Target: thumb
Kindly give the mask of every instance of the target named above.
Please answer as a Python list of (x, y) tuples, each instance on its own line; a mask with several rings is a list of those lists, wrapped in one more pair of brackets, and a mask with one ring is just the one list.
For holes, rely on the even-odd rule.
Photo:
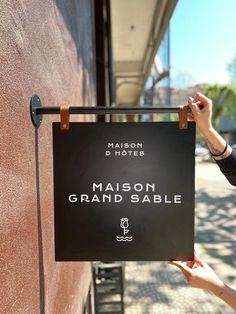
[(194, 261), (198, 263), (199, 265), (204, 266), (205, 264), (205, 263), (195, 252), (194, 254)]

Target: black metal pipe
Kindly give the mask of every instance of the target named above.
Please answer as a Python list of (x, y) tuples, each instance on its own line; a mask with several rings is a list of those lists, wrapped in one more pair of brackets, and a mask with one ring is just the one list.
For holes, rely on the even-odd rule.
[[(163, 113), (179, 113), (180, 108), (178, 107), (100, 107), (86, 107), (73, 106), (69, 107), (69, 113), (72, 114), (96, 114), (100, 115), (107, 114), (142, 114)], [(49, 114), (60, 114), (60, 107), (40, 107), (36, 109), (36, 114), (38, 115)], [(190, 108), (189, 111), (190, 113)]]
[[(169, 113), (180, 113), (180, 107), (161, 107), (145, 106), (141, 107), (137, 106), (117, 106), (111, 107), (99, 106), (95, 107), (89, 106), (90, 107), (82, 106), (69, 106), (69, 114), (93, 114), (97, 115), (116, 114), (138, 114)], [(60, 106), (52, 106), (46, 107), (42, 106), (41, 99), (36, 95), (32, 95), (30, 102), (30, 113), (32, 122), (35, 127), (39, 127), (42, 122), (43, 116), (44, 114), (48, 115), (55, 114), (60, 114)], [(190, 112), (190, 108), (188, 108), (188, 112)]]

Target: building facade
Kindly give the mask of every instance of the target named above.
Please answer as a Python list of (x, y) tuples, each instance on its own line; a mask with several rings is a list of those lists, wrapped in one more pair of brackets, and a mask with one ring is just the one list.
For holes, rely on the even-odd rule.
[[(40, 0), (7, 0), (0, 3), (0, 61), (0, 114), (1, 118), (0, 133), (0, 171), (1, 175), (0, 188), (0, 213), (1, 217), (0, 240), (1, 259), (0, 266), (0, 312), (11, 314), (34, 314), (87, 313), (92, 312), (89, 305), (91, 282), (91, 266), (89, 262), (55, 262), (54, 247), (53, 179), (52, 142), (52, 121), (58, 121), (58, 116), (44, 116), (42, 124), (38, 129), (34, 127), (30, 117), (29, 104), (32, 95), (36, 94), (40, 97), (43, 106), (58, 106), (64, 103), (81, 106), (109, 106), (113, 103), (136, 105), (140, 96), (154, 56), (155, 50), (159, 45), (177, 0), (152, 0), (148, 2), (141, 0), (87, 0)], [(104, 116), (98, 117), (84, 115), (71, 117), (71, 121), (105, 121)], [(130, 64), (134, 53), (136, 61)], [(127, 45), (124, 50), (124, 44), (131, 42)]]
[[(12, 314), (63, 313), (82, 313), (87, 298), (91, 280), (90, 264), (86, 262), (76, 263), (56, 263), (54, 256), (53, 178), (52, 167), (52, 138), (51, 123), (57, 117), (45, 117), (40, 129), (33, 128), (29, 113), (29, 102), (33, 94), (39, 94), (43, 105), (59, 105), (63, 102), (80, 105), (96, 105), (96, 64), (94, 38), (94, 7), (92, 1), (51, 1), (47, 0), (37, 1), (9, 1), (0, 2), (1, 17), (0, 26), (1, 32), (0, 43), (0, 78), (1, 84), (0, 100), (1, 122), (0, 159), (1, 185), (0, 208), (1, 218), (0, 239), (1, 262), (0, 271), (0, 312)], [(77, 121), (91, 121), (90, 117), (77, 118)]]

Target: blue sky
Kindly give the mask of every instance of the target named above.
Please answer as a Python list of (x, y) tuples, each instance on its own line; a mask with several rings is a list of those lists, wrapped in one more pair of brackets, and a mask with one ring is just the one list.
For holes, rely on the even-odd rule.
[(180, 71), (189, 75), (189, 83), (218, 83), (227, 84), (229, 80), (227, 70), (227, 65), (232, 59), (236, 53), (236, 0), (179, 0), (171, 19), (170, 24), (170, 56), (172, 79), (173, 84), (175, 84), (176, 79)]

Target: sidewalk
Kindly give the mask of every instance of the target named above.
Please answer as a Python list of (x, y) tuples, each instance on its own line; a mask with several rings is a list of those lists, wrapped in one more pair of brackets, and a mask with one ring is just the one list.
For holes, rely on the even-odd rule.
[[(215, 164), (211, 163), (198, 163), (196, 169), (196, 206), (195, 235), (196, 249), (200, 256), (204, 258), (216, 271), (221, 278), (228, 284), (236, 288), (236, 189), (230, 186)], [(190, 288), (186, 283), (185, 279), (181, 272), (165, 262), (127, 262), (125, 269), (125, 314), (171, 314), (197, 313), (201, 314), (214, 313), (230, 314), (236, 313), (210, 293), (199, 289)]]

